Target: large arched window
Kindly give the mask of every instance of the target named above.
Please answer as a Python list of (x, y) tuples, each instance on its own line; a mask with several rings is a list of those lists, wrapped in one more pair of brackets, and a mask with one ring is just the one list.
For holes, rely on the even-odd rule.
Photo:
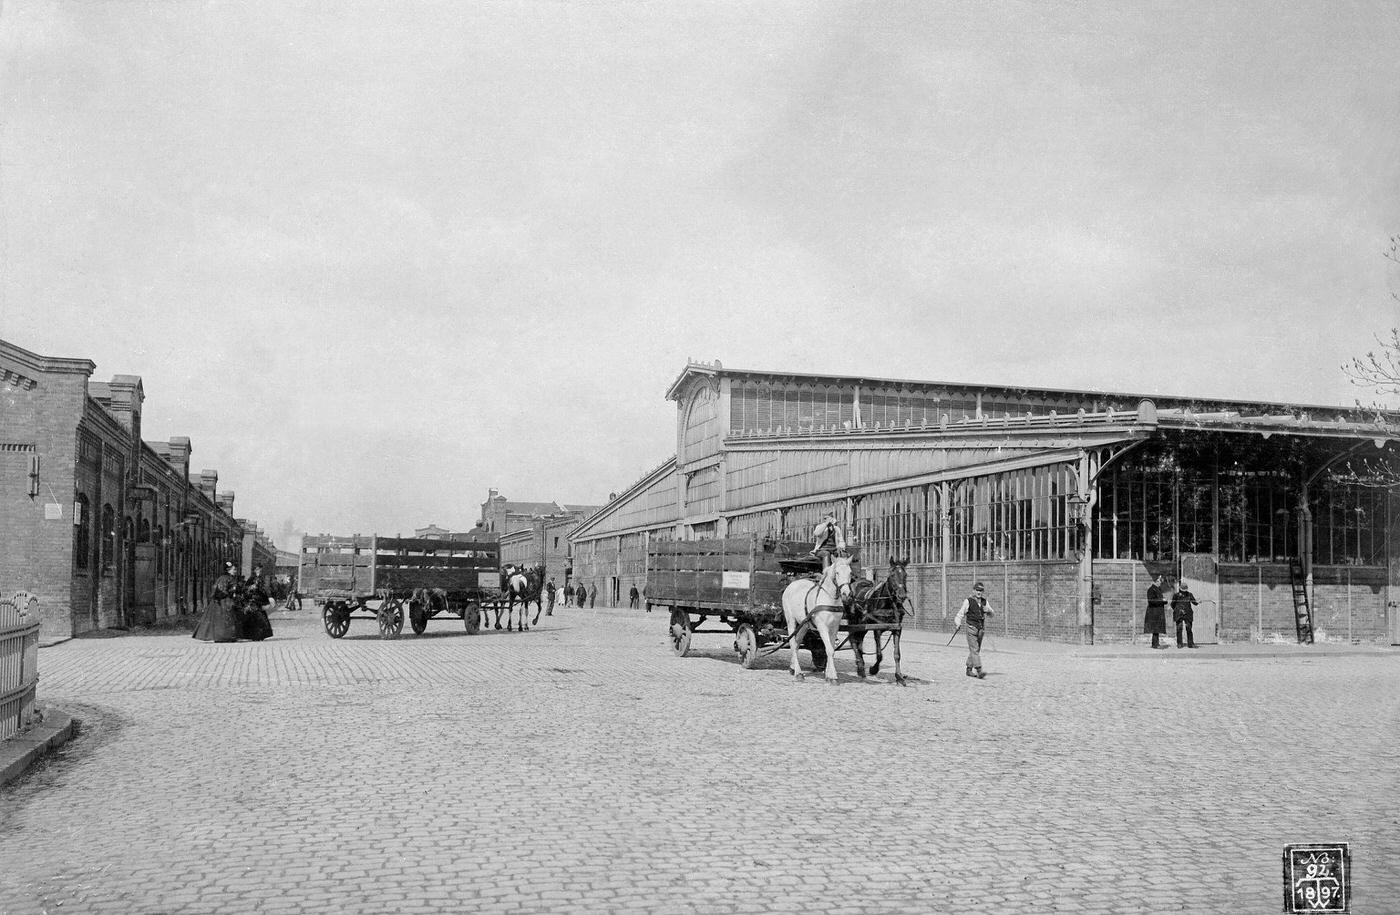
[(110, 504), (105, 504), (102, 511), (101, 526), (102, 543), (101, 548), (101, 567), (104, 572), (112, 567), (114, 547), (117, 534), (114, 509)]
[(91, 528), (92, 522), (89, 505), (89, 500), (85, 494), (79, 493), (75, 497), (74, 505), (75, 523), (74, 558), (76, 569), (88, 569), (91, 547)]

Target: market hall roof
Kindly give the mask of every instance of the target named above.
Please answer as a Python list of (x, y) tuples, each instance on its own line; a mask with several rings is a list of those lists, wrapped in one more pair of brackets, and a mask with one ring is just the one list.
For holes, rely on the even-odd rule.
[[(1306, 415), (1310, 420), (1343, 418), (1355, 420), (1359, 411), (1354, 407), (1240, 399), (1227, 399), (1165, 394), (1156, 394), (1087, 389), (1047, 388), (1032, 386), (887, 378), (864, 375), (845, 375), (725, 368), (717, 361), (713, 363), (689, 362), (666, 391), (667, 399), (678, 400), (687, 383), (696, 378), (723, 377), (775, 383), (802, 383), (833, 386), (852, 386), (934, 390), (968, 394), (989, 393), (1044, 399), (1125, 405), (1122, 409), (1133, 408), (1139, 401), (1150, 400), (1161, 410), (1184, 409), (1201, 414), (1232, 413), (1247, 417), (1263, 416)], [(1390, 423), (1400, 422), (1400, 413), (1385, 414)]]

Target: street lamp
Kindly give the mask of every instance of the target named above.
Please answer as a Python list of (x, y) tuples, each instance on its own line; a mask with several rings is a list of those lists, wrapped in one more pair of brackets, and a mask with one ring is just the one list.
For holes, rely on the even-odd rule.
[(1070, 520), (1077, 524), (1084, 524), (1086, 520), (1089, 504), (1089, 500), (1076, 492), (1068, 496), (1067, 503)]

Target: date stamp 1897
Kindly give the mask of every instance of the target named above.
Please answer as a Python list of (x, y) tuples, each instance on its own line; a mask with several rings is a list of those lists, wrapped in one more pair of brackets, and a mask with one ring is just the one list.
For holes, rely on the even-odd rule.
[(1349, 845), (1345, 843), (1295, 844), (1285, 846), (1283, 855), (1284, 913), (1341, 913), (1345, 915), (1350, 912), (1351, 868)]

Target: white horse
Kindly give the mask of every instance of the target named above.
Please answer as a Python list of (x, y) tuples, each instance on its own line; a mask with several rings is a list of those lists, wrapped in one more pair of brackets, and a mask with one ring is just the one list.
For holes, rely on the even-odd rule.
[(805, 578), (791, 582), (783, 592), (782, 601), (787, 628), (790, 635), (791, 673), (798, 681), (805, 679), (798, 660), (798, 650), (802, 643), (808, 626), (815, 628), (826, 650), (825, 680), (831, 684), (837, 683), (835, 650), (845, 599), (849, 597), (852, 574), (849, 557), (835, 557), (818, 582)]

